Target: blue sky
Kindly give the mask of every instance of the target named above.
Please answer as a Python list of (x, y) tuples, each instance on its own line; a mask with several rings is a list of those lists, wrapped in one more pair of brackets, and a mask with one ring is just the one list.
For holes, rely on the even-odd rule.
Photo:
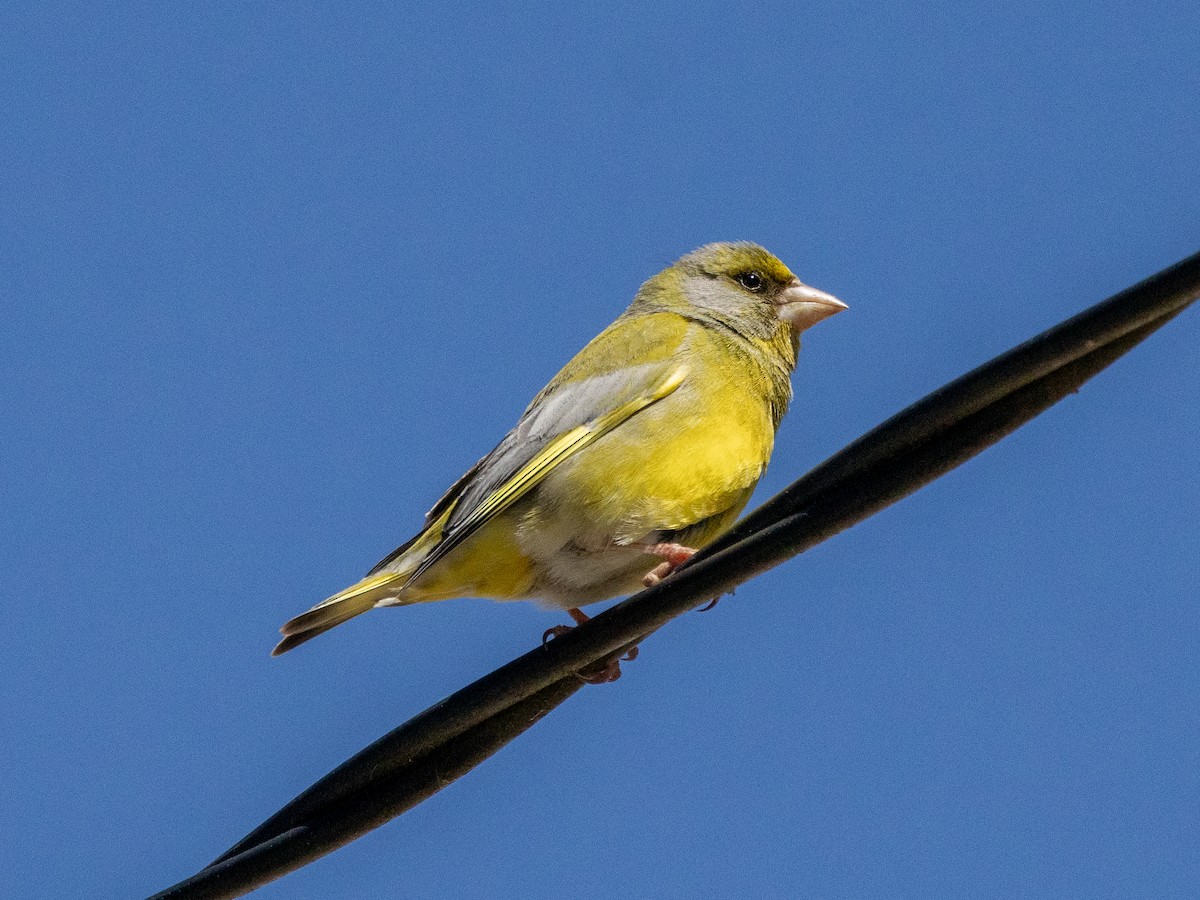
[[(533, 645), (559, 617), (529, 605), (458, 601), (368, 615), (279, 660), (268, 658), (280, 622), (355, 579), (412, 531), (442, 490), (505, 432), (532, 394), (663, 265), (708, 240), (756, 239), (852, 309), (809, 333), (762, 500), (900, 407), (1023, 339), (1200, 248), (1200, 68), (1196, 3), (643, 5), (620, 2), (479, 10), (475, 4), (219, 6), (44, 4), (1, 12), (0, 408), (0, 587), (6, 608), (1, 869), (22, 897), (145, 896), (192, 873), (327, 770), (407, 717)], [(1200, 566), (1195, 525), (1200, 508), (1200, 314), (1193, 309), (1060, 406), (916, 496), (744, 587), (709, 614), (685, 616), (649, 642), (618, 684), (584, 691), (505, 751), (410, 814), (260, 892), (259, 897), (1194, 896), (1200, 884)]]

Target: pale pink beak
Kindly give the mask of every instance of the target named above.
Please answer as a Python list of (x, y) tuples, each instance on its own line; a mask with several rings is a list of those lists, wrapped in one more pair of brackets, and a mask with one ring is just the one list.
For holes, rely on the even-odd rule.
[(829, 294), (795, 280), (778, 295), (778, 316), (792, 327), (796, 333), (800, 333), (820, 321), (848, 308), (846, 304)]

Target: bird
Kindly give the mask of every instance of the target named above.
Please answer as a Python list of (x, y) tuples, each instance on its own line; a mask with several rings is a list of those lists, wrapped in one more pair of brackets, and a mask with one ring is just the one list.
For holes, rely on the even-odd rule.
[[(774, 254), (751, 242), (720, 242), (698, 247), (646, 281), (623, 313), (571, 359), (531, 402), (510, 432), (446, 491), (425, 517), (423, 527), (360, 580), (283, 624), (275, 657), (371, 609), (466, 597), (534, 601), (567, 611), (578, 624), (589, 617), (579, 608), (657, 583), (734, 523), (767, 467), (777, 430), (792, 398), (791, 380), (803, 330), (848, 307), (834, 296), (803, 283)], [(560, 634), (570, 626), (556, 626), (546, 634)]]

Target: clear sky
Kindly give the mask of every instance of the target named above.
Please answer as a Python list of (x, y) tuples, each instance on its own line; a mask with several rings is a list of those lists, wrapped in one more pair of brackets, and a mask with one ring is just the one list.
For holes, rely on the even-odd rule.
[[(565, 4), (482, 9), (473, 4), (13, 4), (0, 13), (0, 462), (0, 589), (4, 603), (1, 893), (16, 897), (142, 897), (191, 874), (327, 770), (401, 721), (533, 645), (561, 616), (531, 606), (465, 600), (370, 614), (278, 660), (268, 657), (279, 623), (356, 578), (411, 533), (442, 490), (505, 432), (537, 388), (627, 304), (641, 280), (709, 240), (755, 239), (852, 309), (809, 332), (762, 500), (899, 408), (1034, 333), (1200, 249), (1200, 6), (1192, 2)], [(1065, 896), (1195, 896), (1200, 888), (1200, 452), (1200, 311), (1190, 311), (1061, 405), (935, 485), (658, 634), (617, 685), (588, 689), (462, 782), (355, 844), (261, 891), (261, 898)]]

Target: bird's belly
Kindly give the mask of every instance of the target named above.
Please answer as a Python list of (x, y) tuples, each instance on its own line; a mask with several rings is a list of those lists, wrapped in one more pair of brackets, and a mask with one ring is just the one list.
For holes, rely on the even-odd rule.
[(641, 579), (659, 562), (640, 547), (610, 545), (600, 550), (586, 550), (571, 543), (537, 559), (536, 565), (537, 583), (534, 593), (537, 599), (547, 605), (561, 607), (577, 607), (633, 592), (641, 587)]

